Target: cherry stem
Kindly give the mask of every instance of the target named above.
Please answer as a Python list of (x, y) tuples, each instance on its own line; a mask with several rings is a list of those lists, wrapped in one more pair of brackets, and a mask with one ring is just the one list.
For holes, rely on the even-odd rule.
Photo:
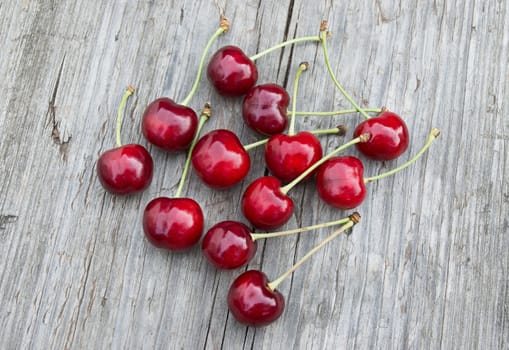
[(304, 37), (296, 38), (286, 41), (272, 47), (254, 55), (250, 57), (250, 61), (254, 61), (265, 55), (284, 47), (290, 45), (298, 43), (307, 42), (320, 42), (321, 40), (319, 36), (307, 36), (309, 37)]
[(299, 267), (314, 254), (332, 240), (348, 229), (356, 224), (360, 221), (360, 215), (356, 212), (348, 217), (348, 222), (335, 231), (325, 239), (313, 248), (302, 258), (298, 261), (288, 270), (276, 279), (267, 284), (269, 288), (274, 291), (281, 282), (288, 277)]
[(251, 233), (252, 240), (255, 241), (261, 239), (271, 238), (289, 235), (313, 230), (332, 226), (341, 225), (350, 221), (349, 217), (325, 223), (317, 224), (305, 227), (289, 230), (277, 232), (269, 233)]
[(189, 170), (192, 154), (195, 146), (197, 142), (200, 137), (201, 131), (206, 121), (210, 118), (211, 114), (211, 110), (210, 103), (207, 102), (204, 107), (200, 116), (199, 122), (197, 128), (197, 130), (190, 147), (187, 154), (185, 163), (182, 175), (180, 180), (179, 185), (175, 194), (175, 198), (180, 198), (183, 187)]
[(133, 93), (135, 90), (134, 86), (129, 85), (122, 98), (117, 111), (116, 130), (116, 147), (120, 147), (122, 146), (121, 137), (121, 131), (124, 114), (126, 103), (128, 99)]
[[(289, 111), (286, 113), (290, 115), (294, 112), (296, 116), (329, 116), (340, 115), (356, 113), (359, 111), (356, 109), (347, 109), (345, 110), (341, 110), (325, 112), (321, 112), (295, 111)], [(366, 108), (368, 109), (363, 109), (365, 112), (370, 113), (377, 113), (377, 114), (382, 112), (382, 108)]]
[[(326, 129), (322, 129), (310, 131), (311, 134), (317, 135), (336, 134), (341, 135), (345, 135), (347, 129), (345, 125), (339, 125), (338, 127)], [(265, 144), (271, 139), (267, 138), (262, 140), (251, 143), (243, 146), (243, 148), (247, 151)]]
[(355, 144), (368, 141), (370, 137), (370, 133), (361, 134), (359, 137), (353, 139), (347, 143), (337, 148), (313, 164), (302, 173), (296, 178), (285, 186), (281, 187), (280, 191), (285, 195), (295, 186), (317, 168), (325, 162), (347, 148)]
[(342, 94), (352, 105), (355, 109), (363, 115), (366, 119), (370, 119), (370, 116), (352, 99), (338, 81), (330, 65), (328, 53), (326, 44), (328, 33), (325, 20), (322, 24), (322, 27), (320, 33), (320, 37), (324, 54), (325, 61), (328, 72), (334, 83), (338, 89)]
[(297, 71), (295, 76), (294, 83), (292, 99), (292, 108), (293, 112), (291, 115), (288, 135), (292, 137), (295, 133), (295, 119), (296, 101), (297, 97), (298, 85), (302, 72), (303, 72), (308, 69), (309, 64), (307, 62), (303, 62), (301, 63), (300, 63)]
[(439, 128), (433, 128), (429, 135), (425, 144), (419, 152), (412, 158), (405, 163), (398, 167), (394, 169), (376, 176), (365, 178), (364, 181), (366, 183), (372, 182), (394, 174), (404, 169), (413, 163), (425, 153), (435, 139), (439, 136), (440, 132)]
[(220, 22), (220, 27), (216, 31), (210, 38), (205, 47), (202, 53), (197, 74), (193, 85), (189, 93), (180, 104), (184, 106), (187, 106), (197, 89), (200, 81), (205, 61), (208, 52), (211, 46), (218, 37), (229, 30), (229, 22), (227, 18), (221, 15)]

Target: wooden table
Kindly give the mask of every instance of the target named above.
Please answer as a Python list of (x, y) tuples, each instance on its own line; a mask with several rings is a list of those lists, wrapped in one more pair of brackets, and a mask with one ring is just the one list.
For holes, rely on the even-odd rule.
[[(0, 233), (0, 349), (127, 349), (150, 348), (189, 349), (367, 349), (509, 349), (509, 70), (509, 2), (501, 0), (409, 1), (202, 1), (19, 1), (0, 3)], [(231, 30), (212, 45), (212, 51), (226, 44), (240, 45), (249, 56), (291, 37), (317, 35), (321, 19), (329, 19), (331, 64), (343, 85), (363, 107), (387, 106), (405, 118), (411, 135), (410, 150), (397, 160), (385, 162), (365, 161), (365, 174), (373, 175), (400, 165), (419, 150), (432, 126), (441, 128), (442, 134), (424, 157), (404, 172), (368, 185), (368, 197), (358, 209), (363, 218), (351, 235), (336, 239), (278, 287), (288, 302), (282, 317), (269, 327), (254, 329), (239, 324), (229, 313), (224, 298), (233, 279), (243, 271), (217, 271), (204, 260), (198, 247), (186, 253), (171, 253), (152, 247), (144, 237), (140, 219), (146, 203), (157, 196), (173, 196), (184, 164), (185, 154), (167, 154), (149, 145), (155, 164), (153, 184), (142, 194), (119, 198), (104, 192), (97, 179), (95, 167), (99, 154), (115, 146), (115, 112), (125, 88), (131, 83), (138, 89), (128, 104), (122, 134), (123, 140), (148, 145), (140, 132), (140, 119), (146, 105), (157, 97), (168, 96), (180, 101), (191, 88), (202, 49), (217, 26), (221, 7), (231, 22)], [(291, 90), (298, 63), (307, 60), (311, 68), (301, 76), (297, 105), (298, 110), (325, 111), (351, 107), (328, 78), (320, 45), (312, 43), (292, 46), (257, 60), (259, 83), (276, 82)], [(247, 179), (232, 190), (216, 191), (204, 186), (192, 171), (184, 194), (199, 201), (206, 216), (206, 229), (220, 220), (244, 220), (238, 204), (243, 190), (251, 181), (265, 173), (262, 149), (251, 151), (253, 166)], [(260, 242), (258, 253), (247, 268), (261, 269), (275, 279), (332, 230), (324, 229), (312, 233)], [(225, 99), (216, 94), (204, 77), (190, 105), (198, 111), (206, 100), (212, 103), (214, 115), (204, 130), (231, 128), (245, 144), (260, 139), (241, 120), (241, 99)], [(332, 220), (345, 214), (319, 201), (312, 180), (290, 192), (297, 208), (286, 229)], [(355, 114), (348, 116), (298, 118), (298, 131), (347, 124), (351, 132), (344, 138), (333, 136), (319, 138), (327, 151), (345, 142), (362, 118)]]

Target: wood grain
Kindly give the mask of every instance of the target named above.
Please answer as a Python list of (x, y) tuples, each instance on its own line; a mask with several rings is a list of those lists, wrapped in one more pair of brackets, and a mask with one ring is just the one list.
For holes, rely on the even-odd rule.
[[(301, 1), (82, 1), (5, 1), (0, 4), (0, 146), (0, 347), (4, 349), (127, 349), (150, 348), (193, 349), (344, 349), (349, 348), (402, 349), (509, 349), (509, 84), (509, 2), (502, 0)], [(369, 185), (367, 200), (358, 209), (363, 218), (352, 235), (335, 240), (279, 287), (288, 302), (283, 316), (274, 324), (262, 329), (246, 328), (235, 321), (226, 309), (225, 294), (238, 272), (216, 271), (202, 259), (198, 248), (180, 255), (155, 249), (144, 239), (140, 219), (145, 203), (159, 195), (173, 195), (184, 163), (184, 154), (166, 154), (149, 146), (156, 165), (153, 183), (146, 193), (122, 198), (106, 194), (97, 180), (94, 167), (100, 153), (114, 146), (114, 117), (125, 86), (132, 84), (138, 89), (130, 101), (123, 129), (124, 142), (146, 143), (138, 129), (144, 107), (159, 95), (182, 99), (191, 88), (201, 50), (217, 26), (221, 8), (233, 26), (212, 48), (228, 44), (239, 45), (250, 55), (288, 38), (317, 34), (321, 19), (328, 19), (332, 37), (329, 43), (331, 62), (341, 82), (357, 101), (372, 108), (384, 105), (404, 116), (413, 139), (408, 152), (400, 160), (389, 162), (365, 162), (365, 174), (375, 174), (400, 164), (422, 146), (431, 127), (440, 127), (443, 133), (422, 160), (398, 175)], [(297, 109), (323, 111), (350, 107), (328, 78), (319, 45), (304, 43), (258, 59), (259, 83), (276, 82), (290, 89), (299, 62), (308, 60), (311, 69), (302, 76)], [(215, 191), (205, 187), (193, 173), (185, 193), (202, 203), (208, 227), (223, 219), (243, 220), (238, 204), (245, 185), (265, 172), (261, 149), (251, 152), (253, 167), (246, 181), (230, 191)], [(247, 268), (261, 268), (271, 278), (277, 277), (331, 231), (326, 229), (313, 233), (261, 242), (257, 256)], [(230, 128), (247, 144), (259, 138), (242, 123), (240, 100), (224, 100), (204, 80), (190, 105), (197, 110), (210, 99), (215, 114), (205, 129)], [(311, 181), (290, 192), (297, 209), (286, 228), (328, 221), (343, 215), (319, 200)], [(298, 130), (330, 127), (344, 122), (352, 130), (361, 118), (356, 115), (345, 117), (311, 117), (298, 119)], [(320, 138), (327, 151), (344, 142), (344, 138), (332, 136)]]

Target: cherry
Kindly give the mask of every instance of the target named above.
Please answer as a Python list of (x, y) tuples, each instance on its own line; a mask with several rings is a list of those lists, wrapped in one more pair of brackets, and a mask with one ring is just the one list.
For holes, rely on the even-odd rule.
[(243, 101), (242, 110), (243, 119), (249, 127), (261, 134), (266, 135), (272, 135), (281, 133), (286, 129), (287, 123), (287, 109), (290, 101), (290, 97), (286, 90), (280, 85), (270, 83), (256, 86), (250, 89)]
[(256, 252), (257, 244), (251, 237), (250, 229), (245, 224), (235, 221), (222, 221), (211, 227), (204, 236), (202, 243), (202, 252), (209, 262), (218, 268), (225, 269), (233, 269), (241, 266), (247, 263), (253, 257)]
[(239, 47), (230, 45), (220, 48), (212, 57), (207, 68), (207, 74), (208, 78), (218, 93), (224, 96), (235, 97), (241, 96), (245, 94), (255, 85), (258, 78), (258, 72), (255, 64)]
[(267, 325), (278, 319), (281, 315), (285, 306), (285, 300), (283, 295), (278, 291), (270, 288), (268, 278), (263, 272), (255, 270), (250, 270), (245, 272), (236, 278), (230, 288), (227, 297), (227, 302), (229, 309), (235, 318), (241, 323), (249, 326), (258, 327)]
[(120, 195), (129, 194), (145, 190), (150, 185), (153, 174), (153, 160), (146, 148), (138, 144), (127, 144), (107, 151), (102, 154), (98, 160), (97, 167), (97, 171), (100, 182), (105, 189), (111, 193)]
[(195, 245), (199, 240), (203, 231), (204, 223), (204, 217), (200, 206), (197, 202), (190, 198), (176, 198), (158, 197), (149, 202), (145, 209), (143, 217), (143, 228), (147, 238), (156, 247), (175, 251), (186, 250)]
[(202, 210), (199, 204), (191, 198), (181, 198), (181, 194), (187, 175), (190, 163), (191, 154), (204, 124), (210, 118), (210, 105), (207, 103), (201, 115), (196, 134), (187, 155), (185, 166), (176, 192), (174, 198), (162, 197), (155, 198), (147, 204), (143, 214), (143, 227), (145, 235), (150, 242), (157, 247), (174, 251), (179, 251), (186, 250), (197, 244), (203, 231), (204, 223), (204, 218)]
[(202, 252), (209, 262), (218, 268), (225, 269), (232, 269), (240, 267), (250, 261), (257, 251), (257, 240), (277, 237), (299, 233), (316, 229), (342, 224), (348, 221), (348, 218), (334, 221), (290, 230), (268, 233), (251, 233), (249, 229), (245, 224), (235, 221), (223, 221), (216, 224), (209, 229), (202, 240)]
[(281, 134), (272, 136), (267, 143), (265, 150), (265, 159), (267, 167), (273, 175), (284, 182), (288, 182), (294, 179), (322, 157), (322, 147), (317, 137), (309, 132), (300, 132), (295, 135), (287, 135)]
[(259, 178), (252, 182), (246, 189), (242, 197), (241, 206), (244, 215), (249, 221), (254, 226), (261, 229), (275, 229), (285, 224), (293, 214), (294, 204), (292, 200), (287, 194), (291, 189), (317, 169), (323, 163), (335, 155), (348, 147), (360, 142), (364, 142), (369, 139), (369, 135), (365, 134), (339, 147), (313, 164), (291, 182), (283, 187), (278, 179), (272, 176), (267, 176)]
[(344, 156), (331, 158), (319, 167), (316, 176), (316, 185), (318, 194), (326, 203), (343, 210), (351, 209), (356, 207), (362, 203), (366, 195), (366, 189), (363, 176), (363, 164), (358, 158), (351, 156)]
[(237, 136), (229, 130), (219, 129), (210, 132), (204, 135), (197, 143), (192, 154), (192, 164), (199, 177), (208, 185), (214, 188), (224, 189), (235, 185), (245, 178), (250, 168), (250, 158)]
[(102, 186), (111, 193), (121, 195), (129, 194), (145, 190), (151, 184), (153, 173), (153, 160), (146, 148), (138, 144), (134, 144), (122, 145), (120, 134), (125, 104), (134, 91), (133, 87), (129, 86), (121, 101), (120, 105), (118, 109), (116, 133), (117, 139), (117, 147), (102, 153), (98, 160), (96, 169), (98, 177)]
[(229, 30), (229, 22), (225, 17), (221, 16), (219, 27), (209, 40), (203, 52), (201, 57), (197, 74), (193, 85), (189, 93), (182, 102), (178, 103), (171, 99), (166, 97), (158, 98), (148, 104), (143, 114), (141, 127), (144, 137), (152, 144), (166, 151), (180, 151), (189, 148), (197, 129), (198, 123), (198, 118), (194, 110), (187, 106), (197, 89), (205, 61), (206, 55), (213, 42), (223, 33)]
[(198, 119), (194, 110), (186, 106), (179, 104), (168, 98), (163, 97), (155, 100), (148, 105), (143, 114), (142, 121), (142, 132), (146, 139), (152, 144), (166, 151), (178, 151), (187, 149), (191, 143), (195, 134), (198, 123)]
[(396, 168), (373, 177), (363, 178), (363, 167), (362, 163), (358, 158), (350, 156), (340, 157), (335, 157), (328, 160), (319, 167), (316, 177), (316, 185), (319, 196), (328, 204), (343, 210), (355, 208), (361, 204), (365, 198), (366, 194), (365, 184), (394, 174), (404, 169), (414, 162), (428, 149), (432, 142), (441, 132), (437, 129), (433, 129), (429, 135), (425, 145), (413, 158)]
[(229, 310), (238, 321), (243, 324), (254, 327), (265, 326), (273, 322), (279, 318), (284, 310), (285, 304), (284, 296), (276, 289), (279, 284), (290, 275), (316, 252), (338, 235), (359, 222), (361, 216), (357, 213), (353, 213), (349, 218), (348, 222), (341, 227), (320, 243), (311, 250), (293, 266), (279, 277), (271, 282), (263, 272), (256, 270), (250, 270), (243, 273), (235, 279), (230, 288), (227, 295), (227, 302)]
[(363, 133), (370, 133), (371, 137), (368, 142), (362, 144), (357, 144), (357, 147), (362, 154), (372, 159), (381, 160), (391, 160), (397, 158), (407, 150), (409, 143), (409, 135), (407, 127), (404, 121), (395, 113), (384, 110), (377, 116), (364, 121), (358, 125), (354, 132), (354, 138)]

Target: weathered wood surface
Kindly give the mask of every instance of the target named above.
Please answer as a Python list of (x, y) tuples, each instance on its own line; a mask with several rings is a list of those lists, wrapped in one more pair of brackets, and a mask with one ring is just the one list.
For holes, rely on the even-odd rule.
[[(69, 349), (73, 348), (292, 349), (392, 348), (509, 349), (509, 106), (509, 4), (506, 0), (362, 1), (114, 1), (19, 1), (0, 3), (0, 143), (0, 348)], [(399, 164), (420, 148), (432, 126), (440, 127), (443, 133), (423, 160), (397, 176), (369, 185), (368, 199), (358, 209), (364, 218), (350, 237), (337, 239), (280, 286), (288, 305), (280, 321), (261, 330), (240, 326), (228, 313), (224, 298), (229, 285), (238, 272), (216, 271), (201, 258), (199, 248), (183, 254), (171, 254), (151, 247), (144, 238), (140, 221), (143, 208), (151, 198), (174, 193), (185, 155), (167, 155), (149, 146), (156, 165), (154, 182), (146, 193), (121, 199), (104, 193), (94, 173), (98, 154), (114, 146), (114, 114), (126, 85), (133, 84), (138, 90), (129, 103), (122, 139), (146, 144), (138, 129), (143, 106), (161, 95), (182, 99), (191, 87), (201, 49), (217, 26), (220, 5), (232, 22), (231, 30), (213, 46), (240, 44), (249, 55), (287, 38), (316, 34), (321, 18), (328, 18), (332, 35), (329, 47), (336, 73), (355, 99), (375, 108), (385, 104), (405, 117), (413, 139), (409, 152), (397, 162), (366, 162), (365, 174), (374, 174)], [(314, 43), (287, 49), (259, 60), (260, 82), (275, 81), (290, 88), (298, 63), (307, 59), (312, 68), (302, 76), (298, 109), (325, 111), (348, 106), (327, 77), (321, 50)], [(250, 178), (234, 190), (219, 192), (204, 187), (193, 173), (186, 193), (203, 204), (207, 227), (223, 219), (243, 219), (238, 206), (242, 187), (264, 172), (262, 152), (255, 150)], [(331, 231), (323, 230), (312, 234), (263, 242), (250, 268), (261, 268), (273, 279)], [(206, 129), (230, 127), (247, 143), (258, 139), (240, 119), (240, 100), (226, 101), (213, 92), (205, 79), (191, 105), (198, 110), (209, 99), (216, 113)], [(312, 181), (291, 192), (298, 207), (287, 228), (329, 220), (342, 215), (318, 200)], [(345, 121), (352, 130), (360, 117), (299, 118), (298, 129), (329, 127)], [(330, 149), (344, 141), (339, 137), (323, 137), (323, 146)]]

